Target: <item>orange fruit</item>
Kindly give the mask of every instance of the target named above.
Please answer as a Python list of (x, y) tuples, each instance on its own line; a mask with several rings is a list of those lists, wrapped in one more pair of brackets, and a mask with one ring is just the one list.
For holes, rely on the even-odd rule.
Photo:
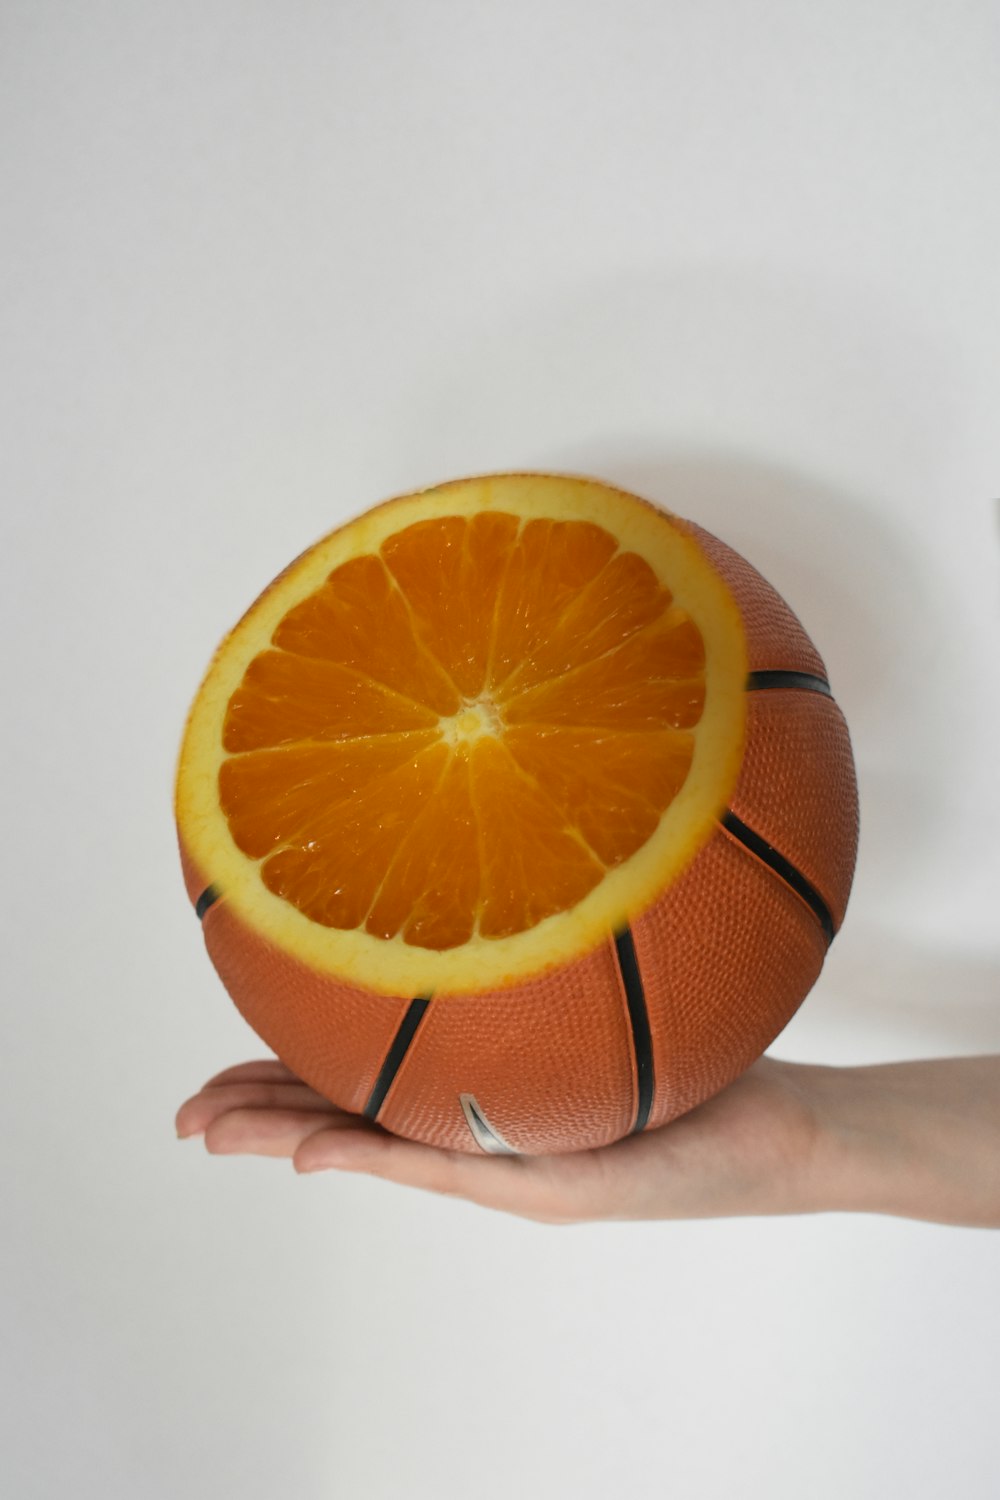
[(501, 475), (448, 484), (383, 503), (336, 530), (292, 562), (254, 603), (218, 649), (189, 714), (177, 772), (176, 813), (184, 874), (214, 964), (242, 1015), (286, 1064), (324, 1096), (405, 1136), (468, 1151), (556, 1152), (597, 1146), (677, 1117), (731, 1081), (773, 1041), (812, 986), (846, 907), (857, 849), (857, 795), (847, 726), (831, 694), (821, 659), (791, 610), (746, 561), (700, 527), (598, 481), (549, 475)]

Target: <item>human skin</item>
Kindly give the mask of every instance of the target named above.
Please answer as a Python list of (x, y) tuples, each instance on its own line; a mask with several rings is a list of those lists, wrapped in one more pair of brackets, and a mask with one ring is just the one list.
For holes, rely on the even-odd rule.
[(722, 1092), (670, 1124), (597, 1149), (558, 1155), (495, 1157), (453, 1152), (405, 1140), (329, 1103), (277, 1060), (244, 1063), (217, 1074), (180, 1107), (175, 1121), (179, 1137), (202, 1135), (208, 1153), (288, 1157), (299, 1174), (333, 1169), (366, 1173), (549, 1224), (841, 1212), (877, 1213), (970, 1227), (1000, 1228), (1000, 1058), (999, 1054), (848, 1067), (793, 1063), (764, 1056)]

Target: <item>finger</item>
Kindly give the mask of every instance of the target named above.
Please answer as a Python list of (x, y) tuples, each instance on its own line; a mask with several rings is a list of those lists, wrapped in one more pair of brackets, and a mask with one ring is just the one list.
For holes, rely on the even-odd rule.
[[(320, 1123), (316, 1114), (308, 1110), (272, 1110), (238, 1109), (221, 1115), (210, 1123), (205, 1132), (205, 1148), (212, 1154), (244, 1154), (275, 1157), (291, 1157), (307, 1138), (318, 1130), (334, 1130), (338, 1127), (328, 1119)], [(344, 1115), (343, 1122), (346, 1127), (352, 1118)]]
[(251, 1082), (288, 1081), (296, 1079), (297, 1075), (277, 1059), (259, 1059), (232, 1066), (215, 1075), (204, 1084), (203, 1089), (231, 1082)]
[(296, 1150), (292, 1163), (299, 1173), (336, 1169), (368, 1173), (405, 1185), (451, 1196), (458, 1196), (487, 1207), (547, 1222), (569, 1222), (573, 1218), (550, 1165), (559, 1159), (522, 1156), (515, 1157), (479, 1156), (423, 1145), (377, 1130), (358, 1128), (356, 1118), (335, 1129), (324, 1128), (310, 1134)]
[(217, 1086), (194, 1096), (182, 1104), (175, 1117), (175, 1126), (178, 1136), (185, 1137), (202, 1132), (219, 1116), (239, 1108), (249, 1108), (265, 1111), (275, 1109), (294, 1109), (336, 1114), (336, 1107), (300, 1081), (292, 1083), (241, 1083)]

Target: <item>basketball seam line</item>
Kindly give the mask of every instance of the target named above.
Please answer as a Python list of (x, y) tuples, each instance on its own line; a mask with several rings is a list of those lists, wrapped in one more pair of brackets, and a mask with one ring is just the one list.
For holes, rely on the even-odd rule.
[(636, 1120), (631, 1133), (638, 1133), (645, 1128), (651, 1112), (655, 1085), (650, 1025), (644, 990), (631, 928), (627, 926), (614, 934), (615, 952), (624, 987), (637, 1077)]
[(833, 697), (830, 685), (826, 679), (816, 674), (794, 671), (768, 669), (750, 672), (746, 682), (746, 690), (751, 691), (784, 688), (801, 689), (816, 692), (829, 697)]
[(809, 906), (820, 923), (828, 945), (832, 942), (835, 932), (832, 914), (822, 896), (800, 871), (758, 833), (745, 824), (731, 809), (726, 809), (720, 820), (722, 824), (732, 835), (776, 874)]
[(196, 917), (201, 921), (210, 907), (218, 900), (221, 893), (215, 885), (209, 884), (197, 899), (194, 909)]
[(370, 1120), (375, 1120), (384, 1102), (430, 1002), (430, 996), (414, 998), (410, 1003), (393, 1039), (363, 1110), (363, 1115)]

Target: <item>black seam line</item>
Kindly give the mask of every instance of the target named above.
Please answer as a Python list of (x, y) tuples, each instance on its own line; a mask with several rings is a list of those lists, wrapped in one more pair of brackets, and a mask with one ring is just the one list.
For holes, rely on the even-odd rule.
[(221, 893), (215, 885), (209, 884), (198, 898), (194, 908), (196, 915), (200, 922), (209, 908), (218, 900)]
[(746, 690), (751, 691), (774, 688), (793, 688), (813, 691), (832, 698), (832, 691), (828, 682), (819, 675), (795, 671), (773, 670), (763, 670), (749, 673), (746, 682)]
[(654, 1078), (651, 1033), (642, 980), (639, 968), (631, 929), (627, 926), (614, 934), (616, 954), (624, 985), (637, 1072), (637, 1110), (633, 1133), (643, 1130), (649, 1119), (654, 1093)]
[(430, 996), (412, 999), (393, 1040), (363, 1111), (363, 1115), (370, 1120), (375, 1120), (383, 1104), (430, 1001)]
[(761, 836), (741, 821), (731, 810), (727, 808), (720, 820), (725, 828), (747, 848), (756, 855), (792, 888), (809, 906), (820, 922), (828, 944), (832, 942), (835, 932), (831, 913), (823, 898), (802, 873)]

